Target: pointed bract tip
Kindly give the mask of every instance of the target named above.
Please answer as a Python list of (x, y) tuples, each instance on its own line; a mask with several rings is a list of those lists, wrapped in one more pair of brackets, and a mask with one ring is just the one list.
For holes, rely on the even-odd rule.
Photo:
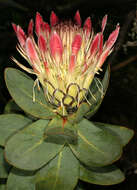
[(114, 44), (116, 41), (118, 37), (120, 28), (119, 24), (117, 24), (116, 28), (110, 35), (106, 43), (106, 47), (109, 49), (111, 49)]
[(17, 25), (14, 23), (12, 23), (12, 26), (15, 32), (16, 34), (17, 32)]
[(31, 19), (28, 26), (28, 35), (30, 35), (28, 36), (33, 35), (33, 30), (34, 24), (33, 19)]
[(56, 25), (59, 21), (59, 20), (55, 13), (54, 12), (53, 10), (51, 13), (50, 20), (51, 27), (52, 26)]
[(84, 32), (85, 30), (86, 32), (87, 37), (90, 33), (92, 28), (91, 18), (89, 16), (85, 21), (83, 28)]
[(16, 32), (18, 40), (19, 40), (20, 45), (24, 48), (25, 47), (25, 43), (27, 38), (25, 33), (22, 28), (18, 25), (17, 28), (17, 32)]
[(39, 12), (36, 13), (35, 26), (36, 34), (39, 35), (40, 33), (43, 22), (42, 16), (41, 16)]
[(75, 21), (77, 25), (81, 26), (81, 19), (80, 14), (78, 9), (74, 17), (74, 21)]
[(102, 20), (102, 34), (104, 32), (106, 25), (108, 16), (106, 15), (105, 15)]

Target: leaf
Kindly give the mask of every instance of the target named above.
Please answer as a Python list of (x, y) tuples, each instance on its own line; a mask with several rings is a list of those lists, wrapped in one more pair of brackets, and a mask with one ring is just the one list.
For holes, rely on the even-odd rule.
[(4, 152), (2, 148), (0, 146), (0, 178), (7, 178), (8, 176), (8, 172), (9, 174), (10, 167), (6, 162), (4, 159)]
[(31, 171), (31, 173), (27, 171), (28, 172), (22, 171), (24, 170), (19, 170), (15, 168), (13, 168), (10, 173), (8, 178), (6, 188), (7, 186), (6, 190), (35, 190), (34, 174)]
[(34, 170), (38, 169), (44, 165), (48, 162), (62, 149), (63, 145), (61, 145), (50, 143), (45, 142), (43, 135), (44, 133), (45, 128), (47, 125), (49, 121), (47, 120), (38, 120), (17, 133), (8, 140), (6, 145), (5, 148), (5, 155), (6, 159), (9, 163), (17, 168), (25, 170)]
[(51, 120), (46, 128), (44, 135), (44, 136), (48, 138), (46, 138), (46, 142), (50, 142), (58, 144), (63, 144), (67, 142), (69, 142), (71, 144), (76, 144), (77, 142), (77, 132), (75, 128), (66, 120), (65, 120), (62, 118), (58, 117), (57, 119), (57, 117)]
[(19, 108), (21, 107), (18, 107), (18, 106), (14, 101), (12, 98), (11, 100), (9, 100), (4, 109), (4, 114), (8, 114), (13, 113), (19, 114), (20, 112), (20, 114), (24, 111)]
[(72, 114), (73, 115), (69, 115), (68, 117), (68, 121), (73, 124), (76, 123), (80, 122), (83, 118), (83, 117), (90, 109), (90, 107), (87, 103), (83, 102), (83, 104), (82, 102), (78, 108), (77, 112)]
[(37, 86), (35, 89), (36, 99), (34, 103), (33, 100), (33, 89), (34, 81), (24, 73), (16, 69), (12, 68), (7, 68), (5, 72), (5, 79), (7, 87), (12, 97), (18, 106), (20, 107), (26, 112), (30, 114), (35, 117), (45, 119), (49, 119), (56, 115), (53, 112), (53, 111), (49, 106), (46, 101), (42, 90), (38, 91)]
[(79, 123), (77, 124), (78, 136), (78, 143), (77, 145), (73, 145), (71, 144), (70, 146), (73, 152), (79, 160), (89, 167), (99, 167), (107, 165), (112, 163), (120, 158), (122, 151), (122, 147), (118, 137), (112, 134), (107, 131), (100, 128), (96, 126), (91, 122), (85, 119), (84, 119)]
[(79, 163), (71, 151), (69, 147), (64, 147), (62, 151), (52, 160), (51, 160), (49, 164), (48, 164), (43, 168), (36, 174), (36, 190), (73, 190), (77, 183), (79, 174)]
[(8, 190), (6, 188), (6, 184), (0, 184), (0, 190)]
[(124, 181), (125, 177), (122, 171), (115, 166), (114, 165), (102, 167), (103, 168), (98, 167), (100, 168), (93, 168), (95, 169), (90, 168), (90, 169), (85, 167), (81, 165), (80, 166), (80, 177), (79, 175), (80, 180), (90, 183), (100, 185), (112, 185), (120, 183), (123, 181)]
[(125, 146), (130, 141), (134, 134), (134, 131), (131, 129), (121, 126), (108, 124), (96, 122), (94, 122), (95, 125), (105, 130), (106, 130), (115, 135), (120, 139), (122, 145)]
[[(92, 117), (97, 111), (99, 108), (102, 102), (107, 90), (109, 82), (110, 74), (110, 66), (108, 66), (103, 79), (102, 81), (99, 80), (99, 79), (94, 78), (93, 82), (91, 83), (90, 90), (92, 94), (92, 97), (91, 95), (89, 99), (88, 97), (88, 100), (91, 104), (91, 111), (90, 111), (87, 113), (86, 113), (85, 117), (88, 118)], [(103, 86), (103, 95), (100, 89), (102, 88)], [(101, 81), (99, 82), (98, 81), (98, 85), (96, 84), (97, 82), (95, 82), (96, 80)], [(98, 86), (100, 86), (99, 88)], [(94, 99), (93, 97), (94, 95)]]
[(31, 120), (21, 115), (17, 114), (2, 114), (4, 115), (0, 115), (0, 144), (1, 146), (5, 146), (5, 143), (7, 139), (8, 138), (16, 132), (23, 128), (24, 127), (28, 125), (32, 122)]

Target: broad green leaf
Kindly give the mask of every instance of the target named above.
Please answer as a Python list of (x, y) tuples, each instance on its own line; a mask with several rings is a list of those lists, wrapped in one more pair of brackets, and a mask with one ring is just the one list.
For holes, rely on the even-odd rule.
[(45, 128), (47, 125), (49, 121), (47, 120), (38, 120), (17, 133), (8, 140), (6, 145), (5, 148), (5, 155), (6, 159), (9, 163), (17, 168), (27, 170), (34, 170), (38, 169), (48, 162), (62, 149), (63, 145), (55, 144), (46, 142), (43, 136)]
[(4, 159), (4, 153), (3, 148), (0, 147), (0, 178), (7, 178), (8, 176), (8, 172), (9, 174), (10, 167), (6, 162)]
[(3, 146), (5, 145), (7, 138), (8, 138), (16, 132), (23, 128), (24, 127), (30, 124), (32, 121), (26, 117), (23, 116), (18, 114), (2, 114), (4, 115), (0, 115), (0, 145)]
[(69, 147), (64, 147), (62, 151), (52, 160), (51, 160), (49, 164), (48, 164), (43, 168), (36, 174), (36, 190), (73, 190), (77, 183), (79, 175), (79, 163), (78, 161), (71, 151)]
[(14, 113), (18, 114), (24, 111), (22, 110), (21, 109), (16, 103), (15, 103), (13, 99), (9, 100), (4, 109), (4, 114), (7, 114)]
[(26, 112), (30, 114), (35, 117), (39, 118), (46, 119), (52, 118), (55, 114), (52, 109), (51, 109), (47, 103), (42, 90), (42, 88), (39, 92), (36, 86), (35, 91), (35, 96), (36, 94), (35, 102), (33, 102), (33, 89), (34, 81), (28, 76), (24, 73), (16, 69), (12, 68), (7, 68), (5, 72), (5, 78), (7, 87), (12, 97), (19, 107), (20, 107)]
[(92, 94), (88, 99), (91, 105), (91, 111), (90, 111), (87, 113), (86, 113), (85, 117), (88, 118), (92, 117), (97, 111), (99, 108), (102, 102), (107, 90), (109, 82), (110, 74), (110, 66), (108, 66), (103, 79), (101, 82), (99, 79), (95, 78), (94, 79), (92, 83), (91, 82), (90, 90)]
[(114, 125), (102, 123), (96, 122), (94, 122), (95, 125), (103, 129), (108, 131), (113, 134), (119, 137), (123, 146), (124, 146), (130, 141), (134, 134), (134, 131), (131, 129), (121, 126)]
[(25, 112), (17, 105), (13, 99), (9, 100), (9, 101), (6, 105), (4, 109), (4, 114), (10, 114), (14, 113), (19, 114), (23, 114), (24, 115), (33, 121), (37, 120), (37, 118)]
[(6, 188), (6, 184), (0, 184), (0, 190), (8, 190)]
[(79, 160), (89, 167), (99, 167), (107, 165), (112, 163), (120, 158), (122, 151), (122, 146), (118, 137), (105, 130), (102, 129), (96, 126), (91, 122), (85, 119), (84, 119), (79, 123), (77, 124), (78, 136), (78, 144), (76, 145), (71, 144), (70, 146), (73, 152)]
[(49, 142), (50, 142), (58, 144), (63, 144), (67, 142), (69, 142), (71, 144), (76, 144), (77, 142), (77, 132), (75, 128), (66, 120), (65, 120), (62, 118), (58, 117), (58, 118), (56, 117), (51, 120), (46, 128), (44, 135), (46, 138), (47, 136), (46, 141)]
[(68, 116), (68, 121), (73, 124), (76, 123), (80, 122), (83, 118), (86, 113), (90, 110), (90, 106), (88, 105), (89, 104), (84, 102), (79, 105), (81, 106), (79, 106), (77, 111), (75, 112), (77, 113), (73, 113), (73, 114)]
[(6, 190), (35, 190), (34, 174), (31, 171), (31, 173), (27, 171), (28, 172), (21, 170), (19, 170), (15, 168), (13, 168), (10, 173), (7, 181)]
[(102, 167), (101, 169), (101, 167), (92, 169), (92, 168), (90, 169), (85, 167), (81, 165), (80, 168), (80, 177), (79, 175), (80, 180), (90, 183), (100, 185), (110, 185), (117, 184), (123, 181), (124, 181), (125, 178), (123, 172), (115, 166), (114, 165)]

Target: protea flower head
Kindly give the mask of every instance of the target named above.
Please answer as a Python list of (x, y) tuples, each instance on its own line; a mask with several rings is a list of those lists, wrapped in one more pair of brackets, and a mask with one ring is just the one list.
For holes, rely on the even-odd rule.
[(119, 30), (119, 25), (117, 25), (115, 30), (110, 34), (107, 41), (103, 43), (103, 34), (107, 21), (107, 15), (103, 17), (102, 23), (101, 30), (98, 34), (94, 34), (90, 17), (87, 18), (83, 26), (81, 26), (81, 20), (80, 15), (78, 10), (74, 17), (74, 21), (59, 21), (59, 19), (53, 11), (51, 14), (50, 21), (50, 25), (46, 22), (44, 22), (42, 17), (38, 12), (36, 15), (35, 26), (35, 30), (37, 38), (37, 41), (35, 41), (33, 33), (33, 20), (30, 21), (28, 28), (28, 34), (26, 35), (22, 28), (18, 25), (12, 24), (17, 36), (19, 43), (17, 49), (20, 53), (28, 62), (33, 69), (28, 68), (21, 64), (14, 58), (13, 59), (20, 67), (28, 72), (36, 75), (38, 80), (41, 84), (44, 90), (45, 95), (48, 101), (56, 107), (64, 107), (68, 110), (79, 106), (81, 102), (83, 102), (88, 92), (89, 87), (93, 80), (94, 76), (101, 68), (108, 55), (112, 52), (113, 46), (118, 36)]

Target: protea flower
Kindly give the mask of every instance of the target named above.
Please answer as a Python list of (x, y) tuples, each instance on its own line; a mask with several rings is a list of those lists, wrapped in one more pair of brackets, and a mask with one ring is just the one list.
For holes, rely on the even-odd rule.
[(21, 64), (14, 58), (13, 59), (20, 67), (28, 72), (37, 76), (36, 82), (40, 81), (44, 91), (46, 97), (49, 102), (56, 107), (63, 107), (69, 110), (79, 106), (85, 99), (87, 95), (89, 87), (91, 84), (95, 74), (98, 73), (107, 57), (113, 50), (113, 46), (118, 36), (119, 30), (120, 28), (118, 24), (115, 30), (111, 33), (106, 42), (103, 42), (103, 34), (107, 21), (107, 15), (103, 17), (101, 30), (98, 34), (94, 34), (90, 17), (87, 18), (82, 28), (81, 21), (80, 15), (78, 10), (74, 17), (74, 22), (70, 21), (60, 21), (53, 11), (51, 14), (50, 21), (50, 25), (44, 21), (39, 13), (36, 14), (35, 29), (37, 41), (35, 41), (33, 33), (33, 20), (30, 21), (28, 28), (28, 34), (26, 35), (23, 30), (19, 25), (12, 24), (17, 36), (19, 43), (17, 49), (20, 53), (28, 62), (32, 68), (32, 69), (26, 67)]

